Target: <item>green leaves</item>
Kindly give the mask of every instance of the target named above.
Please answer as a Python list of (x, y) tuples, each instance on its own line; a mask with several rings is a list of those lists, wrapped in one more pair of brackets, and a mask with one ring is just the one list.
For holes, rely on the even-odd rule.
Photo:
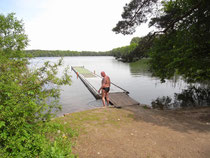
[(11, 13), (6, 16), (0, 14), (0, 49), (2, 49), (6, 51), (17, 50), (23, 50), (26, 46), (28, 44), (28, 40), (27, 36), (24, 32), (23, 24), (22, 21), (18, 20), (14, 15), (16, 15), (13, 13)]
[(1, 128), (5, 126), (5, 122), (4, 121), (0, 121), (0, 128)]
[(148, 15), (152, 14), (153, 10), (153, 6), (159, 1), (156, 0), (132, 0), (130, 3), (125, 5), (123, 9), (125, 9), (124, 10), (121, 16), (123, 20), (119, 21), (116, 26), (111, 30), (114, 31), (116, 33), (121, 33), (125, 35), (128, 34), (132, 34), (134, 33), (137, 26), (142, 24), (143, 23), (147, 22), (148, 18)]
[[(71, 84), (70, 76), (68, 74), (68, 68), (65, 72), (65, 76), (62, 78), (57, 77), (58, 70), (58, 66), (62, 64), (62, 62), (54, 63), (47, 63), (42, 67), (38, 69), (33, 71), (27, 68), (27, 61), (23, 58), (14, 59), (10, 58), (6, 59), (0, 53), (0, 122), (0, 148), (3, 148), (4, 154), (10, 157), (14, 157), (18, 156), (23, 157), (35, 157), (43, 151), (42, 146), (42, 141), (46, 141), (45, 136), (40, 133), (41, 128), (41, 124), (50, 120), (54, 115), (52, 112), (60, 109), (59, 101), (60, 91), (58, 85)], [(4, 64), (8, 65), (5, 68)]]
[[(209, 46), (210, 38), (210, 0), (170, 0), (168, 1), (162, 1), (162, 8), (158, 9), (149, 22), (149, 26), (155, 26), (157, 31), (153, 33), (150, 33), (144, 37), (134, 51), (130, 55), (131, 59), (136, 57), (140, 58), (142, 54), (144, 55), (150, 52), (150, 69), (153, 73), (153, 75), (160, 77), (162, 81), (163, 81), (174, 76), (175, 72), (184, 77), (189, 82), (198, 82), (209, 81), (210, 77), (209, 69), (210, 65), (210, 44)], [(155, 12), (154, 1), (152, 0), (132, 0), (129, 4), (124, 7), (124, 11), (122, 15), (123, 21), (119, 21), (117, 26), (112, 30), (118, 33), (127, 34), (131, 34), (135, 31), (135, 27), (148, 20), (149, 20), (150, 14)]]
[(0, 141), (1, 157), (37, 157), (45, 153), (48, 147), (45, 147), (49, 140), (45, 136), (42, 132), (43, 124), (51, 119), (55, 114), (51, 111), (60, 109), (59, 100), (60, 92), (59, 85), (67, 84), (71, 84), (70, 76), (68, 74), (68, 69), (65, 70), (65, 75), (61, 78), (57, 78), (58, 67), (62, 65), (62, 59), (56, 63), (52, 64), (48, 62), (40, 68), (35, 70), (29, 69), (27, 56), (24, 55), (21, 51), (27, 44), (28, 39), (24, 33), (23, 24), (14, 17), (14, 14), (9, 14), (6, 16), (0, 15)]
[(136, 49), (137, 45), (136, 43), (132, 43), (128, 46), (120, 47), (121, 48), (116, 48), (110, 51), (111, 54), (113, 55), (117, 58), (121, 58), (123, 61), (128, 62), (133, 60), (132, 55), (131, 57), (132, 52)]

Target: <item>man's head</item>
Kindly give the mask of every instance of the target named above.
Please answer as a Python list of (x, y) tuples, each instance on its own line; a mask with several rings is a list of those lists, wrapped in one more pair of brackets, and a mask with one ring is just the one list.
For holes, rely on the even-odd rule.
[(105, 77), (106, 75), (104, 71), (102, 71), (101, 74), (102, 77)]

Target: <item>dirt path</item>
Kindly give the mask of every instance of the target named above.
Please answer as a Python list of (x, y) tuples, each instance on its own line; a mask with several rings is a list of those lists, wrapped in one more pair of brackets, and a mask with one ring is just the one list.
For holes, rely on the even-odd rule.
[(125, 109), (105, 108), (96, 109), (88, 111), (71, 114), (64, 117), (63, 120), (67, 122), (75, 128), (80, 128), (79, 136), (73, 149), (73, 152), (78, 154), (80, 158), (95, 158), (99, 157), (116, 158), (174, 158), (210, 158), (210, 108), (181, 111), (161, 111), (146, 109), (139, 107), (128, 107)]

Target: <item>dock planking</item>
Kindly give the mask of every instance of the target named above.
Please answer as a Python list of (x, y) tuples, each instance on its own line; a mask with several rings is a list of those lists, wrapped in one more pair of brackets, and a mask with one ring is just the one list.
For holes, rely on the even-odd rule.
[[(96, 99), (100, 99), (101, 97), (102, 96), (98, 93), (98, 89), (102, 86), (101, 85), (102, 78), (87, 69), (84, 68), (84, 66), (75, 66), (77, 67), (72, 67), (72, 69), (78, 76), (84, 84), (93, 95)], [(111, 104), (116, 107), (120, 107), (132, 105), (138, 105), (139, 103), (133, 99), (128, 95), (129, 92), (120, 87), (113, 83), (111, 83), (109, 95), (110, 101)]]
[(110, 102), (117, 107), (123, 107), (133, 105), (139, 105), (139, 103), (133, 99), (128, 95), (125, 93), (118, 92), (116, 93), (110, 93), (109, 96)]

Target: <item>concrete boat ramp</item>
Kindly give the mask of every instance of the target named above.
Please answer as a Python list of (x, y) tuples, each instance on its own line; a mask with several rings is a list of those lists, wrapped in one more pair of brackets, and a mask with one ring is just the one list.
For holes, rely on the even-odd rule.
[[(96, 99), (101, 99), (101, 95), (98, 92), (98, 91), (101, 86), (101, 84), (102, 78), (94, 73), (83, 67), (85, 66), (74, 66), (76, 67), (71, 67), (72, 69), (77, 75), (88, 89), (93, 95)], [(132, 105), (138, 105), (139, 103), (133, 99), (128, 95), (129, 93), (129, 92), (120, 87), (113, 83), (111, 83), (109, 94), (110, 102), (113, 106), (118, 107), (120, 107)], [(110, 77), (111, 79), (111, 76)]]

